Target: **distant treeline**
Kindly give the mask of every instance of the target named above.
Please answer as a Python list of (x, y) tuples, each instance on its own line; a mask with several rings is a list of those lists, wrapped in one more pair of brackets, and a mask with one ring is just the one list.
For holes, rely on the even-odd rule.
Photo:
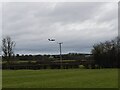
[[(17, 54), (11, 58), (13, 59), (11, 60), (27, 60), (25, 61), (30, 60), (59, 60), (60, 59), (60, 55), (21, 55)], [(86, 56), (89, 56), (93, 54), (84, 54), (80, 53), (82, 54), (78, 53), (70, 53), (68, 54), (62, 54), (62, 60), (80, 60), (85, 59)], [(3, 56), (4, 61), (5, 59), (5, 57)]]
[(63, 54), (62, 57), (62, 62), (61, 64), (60, 56), (58, 55), (21, 55), (17, 54), (16, 56), (11, 57), (11, 60), (9, 60), (9, 64), (8, 65), (6, 57), (3, 57), (3, 62), (6, 62), (4, 63), (3, 64), (3, 69), (57, 69), (64, 68), (62, 69), (75, 68), (79, 68), (80, 65), (83, 65), (85, 69), (86, 68), (95, 68), (95, 66), (90, 66), (92, 62), (93, 64), (94, 62), (92, 58), (92, 54), (84, 54), (74, 53), (70, 53), (68, 54)]

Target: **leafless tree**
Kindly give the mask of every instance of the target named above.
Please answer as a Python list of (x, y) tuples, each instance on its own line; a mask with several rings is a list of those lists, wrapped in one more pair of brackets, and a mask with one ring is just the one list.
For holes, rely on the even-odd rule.
[(115, 39), (108, 41), (107, 41), (100, 43), (94, 45), (92, 51), (92, 53), (94, 57), (95, 63), (99, 65), (99, 66), (106, 67), (120, 67), (118, 64), (120, 64), (120, 60), (119, 62), (120, 56), (120, 37), (116, 37)]
[(10, 59), (14, 54), (13, 50), (15, 46), (15, 42), (13, 41), (12, 41), (11, 37), (7, 36), (3, 38), (2, 42), (2, 46), (3, 56), (7, 59), (8, 63)]

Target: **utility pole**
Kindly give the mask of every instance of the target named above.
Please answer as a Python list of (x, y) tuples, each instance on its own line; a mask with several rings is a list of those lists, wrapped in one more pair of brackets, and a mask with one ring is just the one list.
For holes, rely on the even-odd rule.
[(63, 43), (61, 41), (59, 44), (58, 42), (60, 49), (60, 57), (61, 67), (62, 69), (62, 52), (61, 47)]
[[(61, 50), (63, 42), (59, 42), (58, 45), (59, 43), (60, 55), (60, 62), (61, 66), (60, 64), (62, 70), (62, 48)], [(51, 42), (55, 41), (55, 39), (47, 39)]]

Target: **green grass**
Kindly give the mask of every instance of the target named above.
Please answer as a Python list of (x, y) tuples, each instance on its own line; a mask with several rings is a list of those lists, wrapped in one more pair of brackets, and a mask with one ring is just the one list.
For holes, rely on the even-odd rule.
[[(33, 60), (27, 61), (29, 60), (20, 60), (22, 61), (18, 60), (16, 61), (12, 61), (15, 63), (25, 63), (32, 62), (30, 63), (35, 63), (37, 62)], [(3, 64), (6, 64), (8, 62), (6, 61), (2, 61)]]
[(2, 70), (0, 68), (0, 89), (2, 90)]
[(118, 70), (116, 69), (66, 69), (68, 70), (62, 69), (63, 70), (58, 69), (52, 70), (49, 69), (45, 70), (3, 70), (3, 84), (2, 82), (3, 88), (117, 88), (118, 86)]

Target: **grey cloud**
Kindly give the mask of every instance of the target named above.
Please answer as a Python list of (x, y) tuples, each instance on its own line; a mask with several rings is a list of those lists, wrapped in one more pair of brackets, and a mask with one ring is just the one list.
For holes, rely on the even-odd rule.
[[(98, 11), (99, 13), (99, 8), (106, 3), (94, 3), (90, 2), (92, 3), (88, 3), (82, 2), (84, 3), (72, 2), (65, 2), (63, 3), (57, 3), (55, 9), (51, 10), (51, 12), (49, 12), (49, 14), (44, 15), (43, 18), (46, 22), (47, 19), (49, 23), (49, 21), (52, 22), (61, 22), (65, 24), (67, 21), (67, 23), (74, 22), (81, 22), (85, 20), (85, 19), (89, 19), (93, 17), (93, 15), (95, 15)], [(35, 14), (35, 16), (40, 17), (42, 16), (40, 15), (44, 12), (37, 12), (39, 13)]]
[[(63, 51), (64, 53), (71, 52), (86, 52), (90, 53), (93, 44), (102, 41), (108, 40), (113, 38), (117, 36), (117, 9), (116, 7), (117, 3), (91, 3), (93, 2), (88, 3), (84, 3), (78, 2), (74, 3), (72, 2), (70, 3), (66, 2), (62, 3), (58, 3), (54, 2), (55, 3), (5, 3), (3, 6), (3, 35), (10, 35), (15, 42), (16, 40), (16, 47), (15, 52), (18, 53), (59, 53), (59, 48), (57, 42), (63, 42), (64, 42), (63, 47)], [(47, 38), (55, 38), (56, 42), (52, 43), (48, 42)], [(110, 6), (112, 8), (107, 8)]]

